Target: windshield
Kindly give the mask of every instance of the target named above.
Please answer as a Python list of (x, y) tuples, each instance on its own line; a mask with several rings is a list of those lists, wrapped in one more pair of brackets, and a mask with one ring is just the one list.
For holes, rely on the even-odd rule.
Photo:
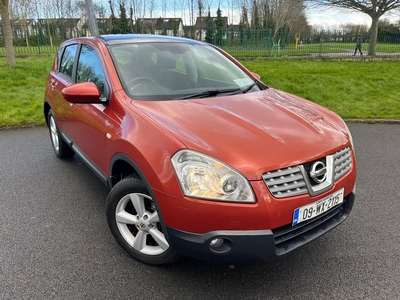
[(204, 44), (172, 43), (139, 43), (137, 44), (123, 44), (110, 46), (110, 50), (120, 78), (125, 90), (133, 99), (150, 100), (183, 99), (209, 97), (259, 90), (259, 88), (250, 77), (231, 61), (211, 46)]

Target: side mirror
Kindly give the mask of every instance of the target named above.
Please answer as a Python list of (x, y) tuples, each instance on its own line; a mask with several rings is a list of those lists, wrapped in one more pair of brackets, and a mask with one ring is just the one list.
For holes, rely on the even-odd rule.
[(81, 83), (77, 83), (63, 89), (61, 93), (66, 100), (71, 103), (96, 103), (100, 102), (101, 92), (95, 84), (91, 82), (83, 82)]

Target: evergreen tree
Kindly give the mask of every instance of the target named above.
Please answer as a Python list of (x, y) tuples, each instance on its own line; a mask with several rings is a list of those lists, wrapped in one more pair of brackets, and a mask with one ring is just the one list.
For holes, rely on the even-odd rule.
[(111, 32), (112, 34), (121, 33), (119, 32), (120, 30), (119, 25), (119, 21), (115, 16), (113, 7), (112, 2), (111, 0), (107, 1), (109, 2), (111, 14), (110, 16), (111, 20)]
[(178, 26), (177, 21), (175, 18), (173, 21), (173, 35), (176, 36), (178, 35)]
[(222, 13), (220, 9), (220, 7), (219, 6), (217, 11), (216, 28), (216, 43), (217, 45), (221, 45), (222, 43), (223, 30), (224, 24), (222, 17)]
[(205, 41), (209, 43), (212, 43), (213, 41), (213, 23), (211, 17), (210, 10), (210, 6), (208, 9), (208, 13), (206, 21), (206, 26)]
[(128, 33), (129, 31), (129, 22), (126, 14), (126, 10), (125, 6), (123, 2), (120, 2), (119, 6), (120, 10), (120, 16), (119, 23), (120, 33)]
[(256, 0), (253, 0), (252, 19), (252, 29), (259, 29), (260, 27), (260, 19), (259, 15), (258, 4)]

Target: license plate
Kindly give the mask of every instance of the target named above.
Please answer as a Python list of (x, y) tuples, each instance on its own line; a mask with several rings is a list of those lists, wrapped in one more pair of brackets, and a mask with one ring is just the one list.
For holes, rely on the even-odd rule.
[(294, 226), (302, 222), (309, 220), (318, 216), (326, 212), (339, 204), (343, 203), (343, 199), (344, 187), (336, 192), (322, 199), (315, 202), (298, 208), (294, 210), (292, 226)]

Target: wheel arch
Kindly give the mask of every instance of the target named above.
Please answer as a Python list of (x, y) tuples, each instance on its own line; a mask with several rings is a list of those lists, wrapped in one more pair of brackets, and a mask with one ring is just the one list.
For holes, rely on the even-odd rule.
[(110, 166), (110, 175), (109, 179), (108, 186), (111, 189), (119, 182), (126, 177), (133, 176), (141, 179), (145, 186), (155, 205), (157, 209), (163, 230), (168, 242), (170, 242), (166, 228), (163, 216), (157, 200), (149, 183), (146, 177), (138, 165), (128, 156), (122, 153), (116, 153), (112, 158)]
[[(151, 193), (151, 187), (144, 173), (135, 161), (125, 154), (121, 153), (117, 153), (112, 157), (110, 167), (110, 174), (109, 187), (111, 188), (120, 181), (124, 178), (128, 176), (134, 176), (140, 178), (144, 183), (149, 191)], [(154, 195), (151, 196), (154, 197)]]
[(47, 100), (46, 98), (44, 101), (43, 111), (46, 123), (48, 126), (48, 114), (51, 109), (52, 109), (50, 105)]

